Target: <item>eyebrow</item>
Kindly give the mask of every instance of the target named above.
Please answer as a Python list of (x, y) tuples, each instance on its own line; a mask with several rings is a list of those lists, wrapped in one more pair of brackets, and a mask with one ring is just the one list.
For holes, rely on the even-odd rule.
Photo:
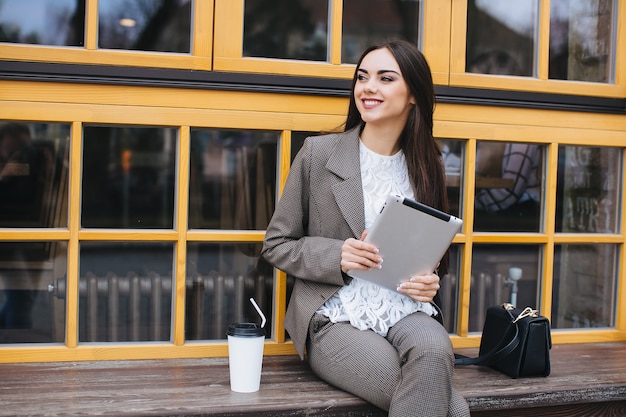
[[(390, 72), (395, 74), (400, 75), (399, 71), (388, 69), (377, 70), (377, 74), (382, 74)], [(368, 74), (370, 73), (365, 69), (361, 68), (358, 68), (357, 72), (362, 72)]]

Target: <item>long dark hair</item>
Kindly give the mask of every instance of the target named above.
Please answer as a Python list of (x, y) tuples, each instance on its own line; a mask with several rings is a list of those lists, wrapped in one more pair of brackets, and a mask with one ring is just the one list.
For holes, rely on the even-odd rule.
[[(356, 66), (352, 82), (348, 112), (344, 127), (345, 131), (358, 127), (362, 131), (365, 125), (356, 106), (354, 91), (360, 65), (363, 59), (369, 52), (384, 48), (388, 49), (394, 57), (398, 65), (411, 94), (416, 99), (416, 104), (409, 113), (406, 123), (400, 137), (400, 146), (405, 156), (409, 177), (414, 190), (416, 200), (445, 212), (449, 210), (446, 188), (444, 167), (441, 156), (441, 152), (433, 137), (433, 115), (435, 103), (434, 87), (430, 68), (425, 57), (414, 44), (403, 40), (396, 40), (371, 46), (363, 52)], [(449, 256), (448, 250), (439, 264), (439, 275), (442, 276), (448, 272)], [(441, 305), (438, 293), (434, 300), (437, 305)]]
[(411, 94), (416, 100), (416, 104), (410, 112), (400, 138), (400, 146), (405, 156), (409, 176), (413, 186), (416, 200), (444, 211), (448, 212), (448, 205), (445, 182), (445, 175), (440, 151), (433, 137), (433, 116), (435, 101), (434, 88), (430, 68), (425, 58), (415, 45), (402, 39), (374, 45), (365, 50), (358, 61), (352, 82), (348, 112), (344, 126), (345, 131), (359, 126), (362, 131), (365, 125), (355, 104), (354, 90), (357, 79), (358, 70), (364, 57), (372, 51), (385, 48), (391, 52), (398, 64), (401, 72)]

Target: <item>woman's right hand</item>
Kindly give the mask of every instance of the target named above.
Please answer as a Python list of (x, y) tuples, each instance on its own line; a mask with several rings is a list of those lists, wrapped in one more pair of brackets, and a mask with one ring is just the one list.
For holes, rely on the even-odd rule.
[(382, 266), (383, 258), (379, 255), (377, 247), (364, 241), (367, 234), (367, 230), (363, 232), (360, 240), (352, 238), (346, 239), (343, 244), (341, 250), (341, 268), (342, 272), (346, 273), (350, 270), (368, 270), (373, 268), (380, 269)]

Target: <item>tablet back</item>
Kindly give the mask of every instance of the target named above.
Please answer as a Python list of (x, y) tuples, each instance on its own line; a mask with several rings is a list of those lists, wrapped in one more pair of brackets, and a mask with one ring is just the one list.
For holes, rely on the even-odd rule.
[(411, 276), (433, 272), (462, 225), (462, 220), (446, 213), (404, 197), (392, 194), (388, 197), (384, 206), (371, 227), (365, 240), (377, 246), (383, 259), (382, 269), (374, 269), (367, 271), (353, 270), (349, 271), (348, 275), (370, 281), (387, 288), (395, 290), (400, 283), (408, 280)]

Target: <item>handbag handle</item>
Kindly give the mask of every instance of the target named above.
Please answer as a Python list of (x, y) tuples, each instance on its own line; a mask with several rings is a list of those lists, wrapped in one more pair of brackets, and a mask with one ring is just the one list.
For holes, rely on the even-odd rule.
[[(496, 362), (502, 359), (511, 353), (519, 344), (519, 327), (512, 322), (509, 325), (509, 329), (512, 325), (514, 328), (514, 334), (510, 341), (506, 342), (504, 339), (494, 348), (489, 352), (474, 358), (470, 358), (459, 354), (455, 354), (455, 366), (478, 365), (483, 366), (487, 366)], [(508, 327), (505, 333), (508, 333)]]

